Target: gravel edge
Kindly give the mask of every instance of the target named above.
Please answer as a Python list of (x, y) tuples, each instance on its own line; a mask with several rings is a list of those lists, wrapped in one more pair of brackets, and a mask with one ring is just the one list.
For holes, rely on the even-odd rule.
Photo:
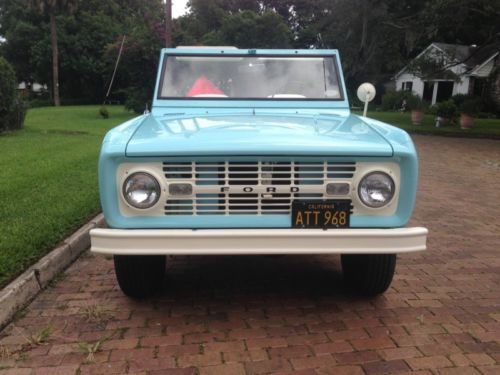
[(45, 256), (0, 291), (0, 330), (4, 328), (13, 318), (18, 311), (28, 305), (57, 275), (68, 267), (85, 251), (90, 247), (90, 240), (89, 231), (94, 228), (105, 226), (105, 221), (103, 215), (99, 214), (88, 222), (67, 238), (57, 247), (52, 250)]

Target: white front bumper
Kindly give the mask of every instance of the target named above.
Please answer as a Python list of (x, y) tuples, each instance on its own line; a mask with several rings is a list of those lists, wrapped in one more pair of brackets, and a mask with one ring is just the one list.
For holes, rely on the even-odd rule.
[(129, 255), (212, 255), (289, 254), (383, 254), (421, 251), (426, 249), (427, 229), (422, 227), (382, 229), (336, 229), (330, 230), (310, 229), (163, 229), (94, 229), (90, 231), (92, 252), (104, 254)]

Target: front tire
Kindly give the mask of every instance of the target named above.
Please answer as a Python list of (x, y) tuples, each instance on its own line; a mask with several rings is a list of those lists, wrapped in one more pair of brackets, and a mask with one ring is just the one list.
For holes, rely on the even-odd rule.
[(144, 298), (149, 296), (161, 288), (166, 268), (166, 256), (140, 256), (114, 255), (114, 261), (115, 273), (119, 285), (124, 294), (130, 297), (139, 299)]
[(349, 288), (353, 289), (358, 294), (369, 296), (373, 296), (384, 293), (389, 287), (392, 281), (394, 275), (396, 263), (396, 254), (363, 254), (359, 255), (347, 254), (342, 254), (341, 259), (344, 280)]

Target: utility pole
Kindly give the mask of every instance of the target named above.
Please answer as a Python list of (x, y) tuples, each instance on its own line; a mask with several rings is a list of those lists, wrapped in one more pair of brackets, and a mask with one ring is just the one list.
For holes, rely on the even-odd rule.
[(165, 3), (165, 45), (167, 48), (172, 47), (172, 0), (166, 0)]

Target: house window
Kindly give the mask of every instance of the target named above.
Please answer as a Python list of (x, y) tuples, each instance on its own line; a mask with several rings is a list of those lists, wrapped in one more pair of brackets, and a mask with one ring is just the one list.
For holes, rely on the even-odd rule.
[(405, 81), (407, 82), (402, 82), (402, 88), (401, 86), (402, 91), (410, 91), (410, 92), (412, 91), (413, 83), (412, 81)]

